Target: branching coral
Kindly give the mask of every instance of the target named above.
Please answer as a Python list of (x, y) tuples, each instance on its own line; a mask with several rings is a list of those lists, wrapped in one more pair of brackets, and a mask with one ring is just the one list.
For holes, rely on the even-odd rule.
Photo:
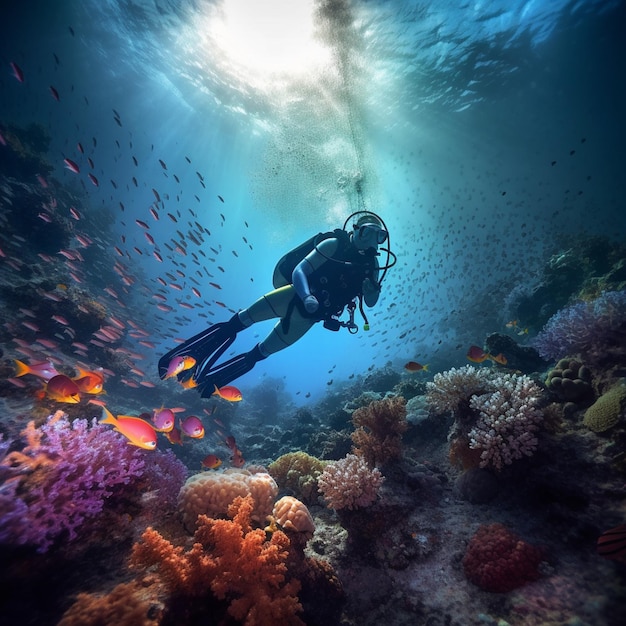
[(145, 568), (155, 566), (161, 579), (171, 593), (189, 597), (197, 597), (212, 593), (216, 598), (228, 601), (228, 614), (247, 626), (304, 625), (296, 614), (302, 609), (297, 597), (300, 585), (296, 579), (286, 582), (289, 539), (282, 531), (273, 532), (269, 542), (263, 529), (252, 529), (251, 520), (254, 502), (250, 495), (243, 498), (237, 497), (229, 508), (230, 520), (218, 520), (202, 515), (198, 518), (198, 526), (194, 536), (195, 542), (190, 550), (186, 551), (181, 547), (176, 547), (151, 528), (145, 530), (140, 543), (134, 544), (130, 564), (134, 568)]
[(615, 353), (623, 354), (623, 347), (626, 342), (626, 291), (605, 292), (593, 301), (578, 302), (564, 308), (550, 318), (540, 333), (533, 339), (532, 344), (543, 358), (556, 360), (567, 355), (577, 354), (590, 364), (598, 363)]
[(361, 456), (350, 454), (343, 459), (328, 464), (319, 478), (318, 485), (326, 500), (329, 508), (340, 509), (353, 509), (367, 507), (375, 502), (384, 478), (378, 469), (371, 469)]
[(531, 456), (536, 449), (538, 441), (534, 434), (543, 418), (542, 412), (536, 407), (541, 392), (539, 388), (529, 377), (506, 374), (498, 377), (494, 382), (498, 389), (490, 393), (471, 397), (469, 406), (480, 415), (474, 426), (469, 432), (470, 448), (481, 450), (480, 467), (490, 466), (498, 470), (524, 456)]
[(462, 419), (469, 409), (469, 399), (474, 395), (484, 394), (490, 387), (490, 382), (493, 378), (492, 372), (486, 368), (478, 368), (468, 365), (461, 368), (452, 368), (444, 372), (435, 374), (433, 381), (426, 383), (427, 390), (426, 397), (430, 409), (437, 413), (451, 412), (457, 419)]
[(389, 461), (400, 457), (402, 450), (401, 437), (408, 427), (406, 419), (406, 401), (400, 396), (373, 402), (354, 411), (352, 421), (356, 429), (352, 434), (352, 438), (355, 448), (354, 452), (364, 458), (371, 467), (384, 464)]
[(542, 390), (526, 375), (492, 373), (485, 369), (478, 370), (470, 365), (458, 370), (454, 369), (435, 376), (435, 380), (428, 384), (427, 398), (430, 406), (439, 412), (445, 410), (450, 411), (455, 419), (449, 437), (451, 441), (451, 458), (460, 460), (465, 469), (476, 466), (499, 469), (515, 460), (532, 454), (538, 445), (535, 434), (544, 416), (538, 406)]
[(463, 559), (463, 566), (466, 577), (473, 583), (485, 591), (496, 592), (507, 592), (539, 578), (539, 566), (542, 560), (542, 554), (539, 549), (521, 540), (502, 524), (495, 523), (490, 525), (482, 525), (471, 539)]
[[(84, 420), (78, 419), (71, 423), (65, 414), (59, 411), (38, 429), (31, 421), (22, 433), (27, 445), (20, 451), (10, 452), (0, 464), (0, 480), (4, 477), (4, 483), (0, 485), (0, 500), (4, 504), (0, 518), (0, 541), (6, 543), (35, 545), (40, 552), (45, 552), (58, 540), (72, 541), (77, 538), (82, 526), (89, 520), (95, 519), (105, 506), (114, 502), (119, 498), (139, 495), (135, 485), (143, 479), (150, 489), (160, 482), (150, 468), (155, 458), (147, 460), (144, 452), (127, 444), (126, 438), (94, 420), (91, 426)], [(181, 463), (172, 456), (165, 455), (159, 469), (166, 471), (175, 490), (181, 484), (185, 471)], [(160, 506), (168, 506), (165, 497)]]

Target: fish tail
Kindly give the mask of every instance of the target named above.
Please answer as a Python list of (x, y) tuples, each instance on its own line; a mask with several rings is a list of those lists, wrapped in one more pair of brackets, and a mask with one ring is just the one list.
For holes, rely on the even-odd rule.
[(422, 369), (425, 371), (429, 371), (429, 365), (427, 364), (425, 365), (424, 365)]
[(102, 407), (105, 417), (99, 421), (99, 423), (104, 424), (110, 424), (116, 426), (117, 426), (117, 420), (112, 414), (106, 407)]
[(19, 360), (15, 359), (15, 363), (17, 370), (17, 371), (15, 375), (16, 377), (20, 377), (26, 374), (30, 373), (30, 369), (28, 365)]

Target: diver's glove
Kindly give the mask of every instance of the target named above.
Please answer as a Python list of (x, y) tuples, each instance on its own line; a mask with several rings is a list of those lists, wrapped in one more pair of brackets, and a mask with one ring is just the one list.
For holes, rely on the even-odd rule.
[(312, 295), (309, 295), (304, 298), (303, 302), (305, 308), (308, 313), (315, 313), (319, 307), (319, 303), (316, 297)]

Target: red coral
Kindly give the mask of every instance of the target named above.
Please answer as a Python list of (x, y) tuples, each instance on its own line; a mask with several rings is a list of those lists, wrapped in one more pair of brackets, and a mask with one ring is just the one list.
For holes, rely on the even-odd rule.
[(156, 566), (161, 579), (170, 592), (190, 597), (199, 597), (211, 591), (216, 598), (229, 602), (228, 613), (246, 626), (273, 626), (277, 623), (298, 626), (305, 624), (296, 615), (302, 608), (296, 595), (301, 585), (296, 578), (286, 582), (289, 539), (282, 531), (275, 531), (268, 542), (264, 530), (252, 529), (250, 518), (254, 503), (250, 495), (245, 498), (237, 497), (229, 509), (232, 520), (216, 520), (200, 514), (193, 547), (185, 552), (182, 547), (176, 547), (151, 528), (144, 532), (141, 543), (134, 544), (131, 559), (131, 567), (145, 567)]
[(485, 591), (502, 593), (510, 591), (539, 578), (539, 572), (538, 567), (542, 560), (542, 554), (541, 550), (523, 541), (501, 524), (496, 523), (489, 525), (482, 525), (471, 539), (463, 560), (463, 565), (466, 577), (473, 583)]

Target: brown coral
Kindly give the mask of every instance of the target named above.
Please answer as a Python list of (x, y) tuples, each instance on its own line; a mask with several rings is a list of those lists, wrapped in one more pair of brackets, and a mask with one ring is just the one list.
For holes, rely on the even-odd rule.
[(286, 489), (305, 502), (315, 503), (319, 495), (317, 487), (317, 481), (325, 466), (325, 462), (302, 451), (298, 451), (285, 454), (269, 465), (268, 470), (278, 484), (281, 489)]
[(151, 602), (142, 596), (143, 590), (142, 586), (136, 582), (119, 584), (108, 594), (104, 595), (80, 593), (74, 603), (63, 615), (57, 626), (109, 626), (113, 623), (117, 626), (154, 626), (159, 623), (157, 619), (159, 612), (154, 610)]
[(352, 434), (352, 438), (355, 448), (354, 452), (365, 459), (370, 468), (401, 457), (402, 447), (401, 437), (408, 427), (406, 419), (406, 400), (400, 396), (373, 401), (369, 405), (355, 410), (352, 417), (352, 421), (356, 429)]
[(269, 542), (263, 529), (252, 529), (251, 520), (254, 502), (250, 495), (243, 498), (237, 497), (229, 509), (230, 520), (216, 520), (203, 515), (199, 516), (194, 545), (187, 551), (172, 544), (151, 528), (145, 531), (140, 542), (133, 546), (130, 566), (136, 568), (145, 568), (155, 566), (163, 582), (172, 593), (189, 597), (203, 596), (210, 591), (217, 599), (228, 602), (228, 614), (247, 626), (273, 626), (280, 624), (303, 626), (303, 621), (295, 614), (303, 610), (296, 595), (301, 585), (296, 578), (286, 582), (289, 539), (282, 531), (273, 532)]

